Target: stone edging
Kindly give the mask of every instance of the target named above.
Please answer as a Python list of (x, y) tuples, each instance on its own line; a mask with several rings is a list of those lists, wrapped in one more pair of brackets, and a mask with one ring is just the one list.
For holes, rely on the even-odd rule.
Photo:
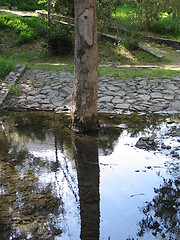
[(1, 107), (9, 92), (8, 85), (15, 83), (18, 81), (25, 71), (26, 67), (26, 65), (21, 64), (17, 64), (19, 65), (16, 65), (15, 69), (9, 73), (10, 74), (6, 76), (5, 81), (1, 84), (0, 85), (0, 107)]

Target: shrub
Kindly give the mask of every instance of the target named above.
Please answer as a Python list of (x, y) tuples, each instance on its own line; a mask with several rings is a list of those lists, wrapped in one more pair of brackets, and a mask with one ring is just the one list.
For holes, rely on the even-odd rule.
[(17, 40), (17, 44), (21, 44), (31, 42), (34, 40), (39, 38), (45, 35), (47, 31), (47, 22), (44, 20), (39, 18), (33, 17), (25, 17), (27, 18), (14, 16), (6, 15), (0, 15), (0, 29), (3, 29), (8, 28), (13, 30), (17, 33), (19, 34)]
[(47, 47), (50, 52), (54, 55), (63, 55), (73, 51), (74, 47), (74, 35), (71, 27), (67, 26), (59, 25), (53, 25), (49, 30), (49, 31), (46, 37)]

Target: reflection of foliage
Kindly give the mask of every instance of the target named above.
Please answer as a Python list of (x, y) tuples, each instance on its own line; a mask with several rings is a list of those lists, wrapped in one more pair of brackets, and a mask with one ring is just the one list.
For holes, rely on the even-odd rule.
[(3, 116), (3, 122), (6, 123), (12, 132), (17, 132), (20, 137), (26, 137), (32, 139), (37, 139), (43, 142), (50, 133), (56, 134), (58, 139), (58, 144), (59, 142), (61, 147), (63, 145), (62, 143), (67, 141), (68, 146), (71, 142), (71, 138), (69, 132), (70, 131), (68, 128), (69, 122), (69, 118), (64, 116), (64, 115), (59, 116), (59, 115), (48, 112), (30, 112), (12, 113), (10, 112)]
[(122, 129), (116, 128), (111, 128), (105, 127), (107, 128), (102, 128), (100, 132), (99, 133), (99, 139), (98, 144), (100, 149), (101, 148), (102, 150), (104, 155), (110, 155), (113, 151), (120, 134), (121, 130)]
[(164, 180), (164, 184), (159, 187), (161, 188), (157, 189), (154, 189), (155, 194), (156, 194), (152, 201), (148, 203), (147, 204), (146, 206), (142, 208), (142, 211), (145, 216), (139, 224), (140, 228), (141, 228), (138, 234), (141, 238), (143, 236), (145, 232), (151, 231), (154, 236), (158, 236), (159, 235), (164, 239), (177, 239), (180, 235), (180, 202), (179, 198), (180, 194), (180, 179), (178, 178), (174, 180), (168, 179), (170, 180)]
[(123, 128), (119, 127), (121, 124), (127, 126), (126, 132), (127, 131), (130, 135), (131, 137), (135, 137), (139, 136), (139, 133), (146, 133), (147, 129), (153, 132), (155, 131), (161, 122), (165, 120), (167, 116), (163, 116), (155, 115), (150, 116), (144, 115), (145, 116), (140, 116), (136, 114), (128, 115), (115, 115), (111, 116), (108, 114), (101, 114), (99, 117), (99, 121), (102, 126), (103, 126), (99, 132), (99, 143), (98, 141), (99, 146), (103, 151), (104, 155), (106, 155), (111, 154), (121, 133), (123, 132)]
[(25, 136), (33, 138), (36, 138), (42, 141), (43, 141), (46, 139), (46, 135), (47, 131), (49, 128), (49, 124), (48, 119), (49, 121), (49, 116), (39, 115), (31, 113), (23, 113), (14, 119), (15, 121), (16, 128), (19, 134)]
[(10, 144), (8, 141), (7, 137), (1, 127), (0, 125), (0, 151), (1, 155), (0, 156), (0, 161), (1, 159), (3, 160), (7, 155), (9, 150)]
[(0, 127), (0, 201), (0, 239), (29, 239), (29, 234), (35, 239), (43, 239), (46, 234), (48, 240), (52, 236), (60, 235), (62, 231), (58, 228), (56, 228), (56, 224), (53, 217), (59, 214), (63, 214), (63, 203), (60, 197), (58, 197), (53, 193), (52, 195), (52, 190), (54, 186), (50, 184), (45, 187), (43, 187), (39, 184), (37, 175), (38, 171), (42, 171), (43, 167), (50, 170), (53, 166), (54, 162), (49, 166), (45, 166), (39, 162), (36, 162), (32, 155), (25, 149), (18, 150), (18, 143), (15, 145), (9, 134), (5, 133)]
[(159, 124), (166, 120), (166, 117), (168, 116), (152, 115), (141, 115), (141, 116), (136, 114), (126, 115), (125, 114), (121, 115), (115, 115), (111, 116), (108, 114), (102, 114), (101, 116), (100, 114), (99, 120), (102, 125), (104, 124), (109, 127), (118, 127), (119, 124), (125, 124), (128, 126), (127, 131), (130, 133), (131, 137), (135, 137), (140, 133), (138, 132), (144, 133), (142, 132), (147, 131), (147, 127), (148, 128), (152, 130), (155, 130)]

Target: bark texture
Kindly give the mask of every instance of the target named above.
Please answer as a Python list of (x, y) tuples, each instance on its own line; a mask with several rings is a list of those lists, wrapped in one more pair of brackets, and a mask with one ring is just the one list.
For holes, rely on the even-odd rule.
[(75, 8), (75, 74), (73, 86), (72, 105), (72, 128), (77, 131), (82, 132), (94, 130), (98, 130), (97, 107), (97, 98), (98, 76), (98, 65), (97, 54), (98, 50), (97, 41), (97, 19), (96, 4), (96, 0), (74, 0)]

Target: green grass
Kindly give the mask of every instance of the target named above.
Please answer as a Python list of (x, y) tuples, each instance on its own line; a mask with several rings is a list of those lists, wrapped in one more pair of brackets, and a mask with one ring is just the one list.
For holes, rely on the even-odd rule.
[(99, 70), (99, 75), (102, 76), (106, 76), (120, 78), (118, 79), (124, 80), (128, 79), (130, 80), (137, 77), (155, 78), (159, 77), (160, 78), (172, 78), (177, 75), (180, 76), (180, 70), (166, 69), (152, 69), (134, 68), (104, 68), (100, 67)]
[(8, 74), (15, 66), (16, 65), (14, 61), (8, 60), (6, 58), (2, 58), (0, 55), (0, 77), (1, 81), (7, 74), (8, 76)]
[(144, 63), (142, 64), (156, 63), (161, 61), (165, 61), (164, 59), (162, 60), (158, 59), (158, 58), (153, 56), (149, 53), (139, 49), (133, 50), (129, 50), (126, 46), (127, 44), (122, 42), (118, 44), (113, 44), (109, 42), (105, 41), (101, 40), (103, 41), (99, 41), (99, 54), (98, 52), (99, 58), (99, 64), (108, 62), (112, 63), (116, 62), (118, 65), (121, 64), (130, 64), (132, 65)]
[(116, 13), (112, 13), (112, 18), (114, 22), (114, 23), (127, 26), (127, 25), (131, 25), (132, 24), (132, 20), (135, 21), (135, 18), (134, 18), (136, 11), (136, 6), (134, 2), (126, 2), (128, 3), (123, 3), (117, 8)]
[(52, 63), (45, 64), (41, 63), (43, 64), (29, 64), (29, 68), (33, 69), (37, 69), (37, 68), (42, 70), (53, 71), (63, 71), (72, 72), (73, 74), (74, 70), (74, 65), (72, 64), (66, 64), (68, 65), (64, 64), (66, 65), (62, 64), (50, 64)]
[(12, 61), (16, 61), (18, 63), (28, 64), (33, 62), (34, 63), (41, 61), (45, 61), (47, 59), (48, 61), (48, 55), (44, 54), (46, 53), (42, 51), (37, 51), (37, 49), (34, 49), (30, 47), (30, 48), (23, 50), (25, 49), (14, 49), (14, 51), (10, 50), (6, 51), (2, 54), (1, 54), (4, 59), (8, 59)]

